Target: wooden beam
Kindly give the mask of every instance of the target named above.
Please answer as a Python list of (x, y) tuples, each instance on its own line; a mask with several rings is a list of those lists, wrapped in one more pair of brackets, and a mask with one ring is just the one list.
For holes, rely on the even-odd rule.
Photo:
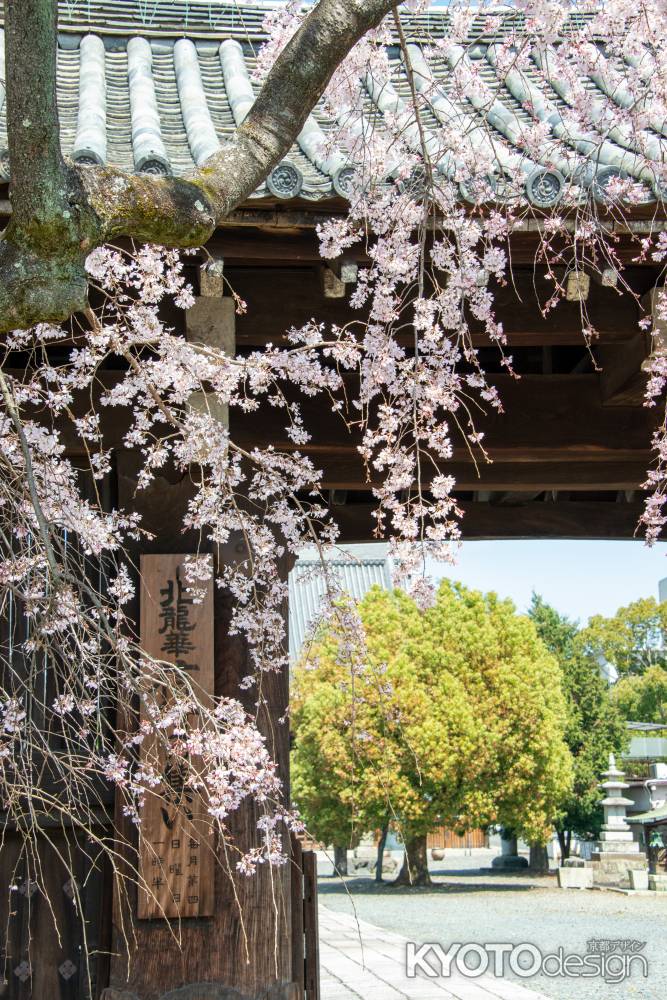
[(319, 251), (319, 239), (313, 229), (287, 228), (256, 229), (248, 227), (226, 229), (216, 232), (206, 247), (214, 256), (223, 258), (228, 263), (246, 264), (257, 263), (269, 264), (301, 262), (322, 263)]
[[(649, 462), (651, 437), (660, 415), (644, 407), (606, 407), (601, 403), (597, 375), (578, 375), (524, 376), (518, 380), (504, 374), (488, 379), (499, 391), (506, 412), (481, 414), (476, 419), (477, 429), (485, 432), (484, 443), (494, 463), (514, 462)], [(321, 459), (328, 455), (338, 455), (355, 447), (356, 439), (346, 428), (341, 418), (320, 398), (300, 398), (305, 427), (316, 429), (313, 445), (306, 450)], [(231, 415), (231, 431), (240, 444), (249, 447), (272, 443), (277, 447), (295, 450), (283, 428), (279, 412), (273, 410), (269, 420), (263, 407), (256, 413)], [(454, 437), (454, 461), (468, 461), (470, 456), (464, 441)], [(355, 398), (354, 379), (348, 379), (348, 398)]]
[[(600, 462), (572, 461), (483, 463), (477, 467), (471, 462), (453, 462), (445, 464), (444, 471), (454, 477), (458, 490), (465, 492), (498, 491), (513, 493), (526, 490), (536, 494), (548, 490), (575, 492), (588, 492), (594, 490), (636, 490), (645, 480), (652, 455), (646, 452), (645, 457), (630, 461), (604, 461)], [(315, 465), (323, 471), (323, 488), (339, 490), (359, 490), (370, 489), (372, 485), (364, 477), (364, 472), (359, 458), (350, 452), (337, 454), (310, 453)], [(427, 473), (423, 483), (428, 484), (430, 477)]]
[[(464, 517), (462, 523), (463, 538), (467, 540), (560, 538), (565, 539), (641, 539), (641, 532), (637, 532), (637, 526), (643, 507), (640, 502), (618, 503), (611, 501), (558, 501), (554, 503), (531, 501), (524, 506), (517, 508), (477, 502), (463, 502)], [(341, 542), (372, 541), (375, 522), (372, 516), (373, 504), (351, 504), (335, 510), (336, 520), (341, 530)]]
[[(336, 299), (324, 298), (319, 267), (306, 261), (299, 266), (284, 263), (274, 267), (261, 266), (261, 261), (253, 260), (251, 266), (242, 267), (228, 261), (226, 273), (232, 287), (248, 305), (247, 313), (237, 318), (237, 343), (240, 348), (281, 342), (291, 326), (299, 327), (313, 319), (328, 325), (358, 324), (361, 329), (366, 312), (349, 307), (348, 296)], [(579, 303), (563, 303), (543, 316), (541, 307), (553, 292), (553, 285), (530, 271), (517, 271), (512, 285), (494, 289), (497, 316), (502, 322), (511, 347), (530, 346), (585, 346)], [(588, 313), (600, 335), (600, 343), (624, 342), (637, 334), (638, 312), (636, 303), (630, 295), (619, 295), (615, 289), (593, 285), (587, 305)], [(489, 346), (490, 340), (478, 322), (470, 321), (474, 346)], [(401, 339), (406, 345), (412, 342), (412, 333), (407, 330)]]
[[(492, 461), (490, 465), (480, 456), (476, 466), (462, 439), (454, 437), (454, 458), (446, 464), (461, 490), (479, 491), (554, 490), (584, 491), (594, 489), (632, 490), (641, 487), (653, 458), (649, 442), (660, 415), (655, 408), (602, 405), (597, 375), (533, 376), (516, 379), (498, 375), (491, 380), (499, 389), (507, 413), (482, 415), (477, 422)], [(304, 397), (300, 399), (305, 425), (314, 433), (314, 441), (299, 449), (286, 437), (284, 412), (262, 405), (257, 413), (242, 414), (235, 410), (230, 415), (232, 437), (245, 448), (273, 446), (291, 452), (299, 450), (309, 455), (324, 475), (323, 484), (328, 489), (370, 489), (369, 480), (357, 449), (358, 431), (350, 432), (325, 399)], [(124, 454), (123, 437), (129, 426), (127, 409), (100, 407), (101, 425), (106, 446)], [(73, 432), (70, 420), (58, 420), (66, 450), (71, 457), (84, 454), (83, 444)], [(96, 392), (112, 387), (123, 373), (101, 372)], [(73, 409), (79, 413), (91, 404), (88, 392), (74, 399)], [(349, 379), (348, 389), (351, 396), (355, 388)]]
[[(314, 228), (327, 214), (320, 205), (318, 212), (308, 212), (298, 208), (293, 214), (271, 205), (266, 213), (248, 208), (233, 216), (211, 238), (206, 247), (216, 256), (221, 255), (227, 260), (248, 261), (253, 259), (270, 261), (319, 260), (318, 239)], [(657, 233), (667, 228), (665, 221), (657, 222), (646, 219), (615, 228), (614, 247), (616, 258), (624, 265), (636, 264), (640, 238), (652, 232)], [(533, 267), (542, 237), (537, 227), (528, 225), (523, 229), (516, 231), (510, 239), (510, 250), (513, 266)], [(572, 237), (568, 236), (567, 240), (558, 240), (558, 248), (567, 251), (572, 244)], [(525, 220), (529, 223), (539, 220)], [(556, 246), (552, 240), (552, 250)], [(654, 267), (649, 263), (645, 267)]]
[(469, 503), (464, 504), (463, 537), (469, 539), (520, 538), (621, 539), (642, 538), (636, 530), (643, 508), (642, 502), (622, 503), (611, 501), (566, 501), (551, 502), (532, 501), (519, 508), (511, 508), (489, 504)]

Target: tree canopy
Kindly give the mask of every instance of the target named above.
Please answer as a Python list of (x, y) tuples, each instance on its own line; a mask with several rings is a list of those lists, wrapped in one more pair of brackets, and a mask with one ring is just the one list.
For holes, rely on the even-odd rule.
[(572, 832), (587, 838), (598, 832), (602, 817), (599, 788), (600, 775), (605, 770), (610, 752), (621, 753), (627, 745), (625, 721), (610, 693), (609, 686), (601, 674), (598, 660), (588, 649), (577, 624), (562, 615), (534, 593), (529, 614), (541, 639), (560, 665), (563, 681), (562, 686), (566, 703), (565, 739), (573, 760), (573, 783), (570, 791), (561, 802), (562, 814), (555, 823), (564, 857), (568, 855)]
[(657, 664), (648, 668), (640, 675), (626, 675), (619, 680), (613, 689), (613, 700), (623, 718), (629, 721), (664, 724), (667, 729), (667, 668)]
[(565, 710), (559, 666), (540, 641), (530, 620), (517, 614), (511, 602), (442, 581), (432, 607), (422, 612), (406, 594), (373, 589), (358, 606), (367, 641), (364, 663), (352, 672), (341, 650), (344, 641), (335, 622), (317, 638), (314, 647), (295, 673), (293, 720), (296, 742), (293, 758), (293, 795), (314, 834), (325, 840), (342, 834), (350, 842), (352, 833), (383, 826), (388, 818), (396, 818), (409, 848), (438, 823), (458, 829), (501, 823), (533, 840), (545, 840), (571, 781), (571, 762), (563, 737)]
[(667, 667), (667, 602), (660, 603), (651, 597), (640, 599), (620, 608), (615, 615), (608, 617), (598, 615), (591, 617), (587, 626), (582, 632), (580, 640), (588, 652), (594, 656), (602, 656), (615, 666), (621, 676), (641, 674), (652, 666)]

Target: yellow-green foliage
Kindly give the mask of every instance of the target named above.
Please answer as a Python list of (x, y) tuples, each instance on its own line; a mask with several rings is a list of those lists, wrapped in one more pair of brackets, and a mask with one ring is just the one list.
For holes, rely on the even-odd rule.
[(512, 602), (442, 582), (434, 606), (423, 614), (406, 594), (372, 589), (358, 608), (366, 631), (367, 653), (362, 669), (352, 670), (341, 653), (341, 631), (334, 626), (317, 640), (307, 662), (297, 668), (294, 681), (293, 720), (296, 742), (293, 758), (293, 797), (316, 836), (328, 842), (350, 843), (362, 832), (397, 818), (406, 835), (419, 835), (440, 822), (460, 829), (500, 822), (532, 839), (544, 839), (571, 784), (571, 758), (564, 741), (565, 710), (559, 666), (538, 638), (532, 622), (516, 613)]
[(614, 616), (607, 618), (600, 615), (591, 617), (587, 627), (580, 633), (579, 640), (587, 652), (597, 656), (602, 655), (616, 667), (620, 675), (639, 675), (651, 667), (658, 666), (667, 669), (667, 602), (657, 603), (654, 598), (643, 598), (619, 609)]
[(667, 671), (663, 666), (655, 665), (646, 669), (644, 673), (638, 676), (627, 675), (619, 680), (612, 690), (612, 698), (626, 720), (664, 724), (667, 730)]

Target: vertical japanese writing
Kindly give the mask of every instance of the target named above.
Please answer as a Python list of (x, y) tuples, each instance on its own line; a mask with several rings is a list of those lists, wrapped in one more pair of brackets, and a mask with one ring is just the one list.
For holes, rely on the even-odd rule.
[(165, 587), (160, 590), (161, 599), (159, 616), (161, 624), (158, 634), (162, 637), (160, 652), (168, 659), (174, 658), (176, 666), (183, 670), (198, 671), (198, 665), (185, 659), (186, 655), (192, 655), (196, 648), (192, 634), (196, 625), (190, 621), (190, 612), (193, 602), (184, 592), (183, 583), (178, 576), (175, 580), (170, 578)]
[[(207, 916), (213, 914), (213, 841), (206, 805), (199, 791), (188, 783), (189, 768), (185, 747), (176, 732), (157, 742), (153, 737), (142, 742), (140, 752), (147, 756), (160, 753), (164, 782), (155, 795), (147, 796), (142, 813), (141, 873), (146, 888), (139, 892), (138, 914), (141, 918)], [(178, 687), (185, 686), (183, 671), (196, 672), (197, 685), (205, 699), (213, 696), (213, 586), (212, 575), (203, 601), (193, 601), (185, 582), (184, 556), (142, 556), (141, 629), (142, 646), (149, 655), (174, 665), (173, 685), (168, 685), (157, 697), (167, 706)], [(196, 705), (189, 720), (194, 725), (197, 719)]]

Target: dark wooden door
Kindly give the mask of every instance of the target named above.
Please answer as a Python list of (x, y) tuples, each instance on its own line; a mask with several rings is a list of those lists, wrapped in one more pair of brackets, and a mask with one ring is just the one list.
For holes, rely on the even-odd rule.
[[(51, 654), (30, 652), (31, 622), (20, 597), (7, 587), (0, 592), (0, 698), (16, 700), (25, 713), (24, 728), (31, 727), (31, 740), (20, 734), (10, 756), (4, 758), (2, 774), (12, 788), (12, 768), (15, 782), (11, 809), (4, 813), (0, 793), (0, 998), (10, 1000), (97, 1000), (108, 981), (112, 909), (110, 864), (105, 857), (104, 844), (109, 843), (114, 792), (101, 781), (86, 780), (86, 787), (95, 794), (82, 800), (77, 816), (68, 808), (77, 797), (70, 795), (58, 761), (65, 744), (56, 720), (47, 711), (59, 691), (56, 665)], [(96, 589), (104, 589), (103, 566), (79, 552), (76, 539), (63, 534), (62, 545), (78, 556), (81, 571)], [(92, 499), (94, 485), (82, 478), (85, 495)], [(105, 496), (110, 490), (105, 480)]]
[[(108, 979), (111, 903), (109, 871), (99, 848), (94, 843), (78, 844), (74, 832), (48, 828), (39, 838), (37, 852), (26, 851), (21, 834), (7, 830), (0, 854), (0, 883), (3, 887), (0, 903), (0, 926), (2, 930), (2, 976), (0, 980), (0, 998), (11, 1000), (97, 1000)], [(104, 836), (106, 831), (99, 829), (99, 835)]]

